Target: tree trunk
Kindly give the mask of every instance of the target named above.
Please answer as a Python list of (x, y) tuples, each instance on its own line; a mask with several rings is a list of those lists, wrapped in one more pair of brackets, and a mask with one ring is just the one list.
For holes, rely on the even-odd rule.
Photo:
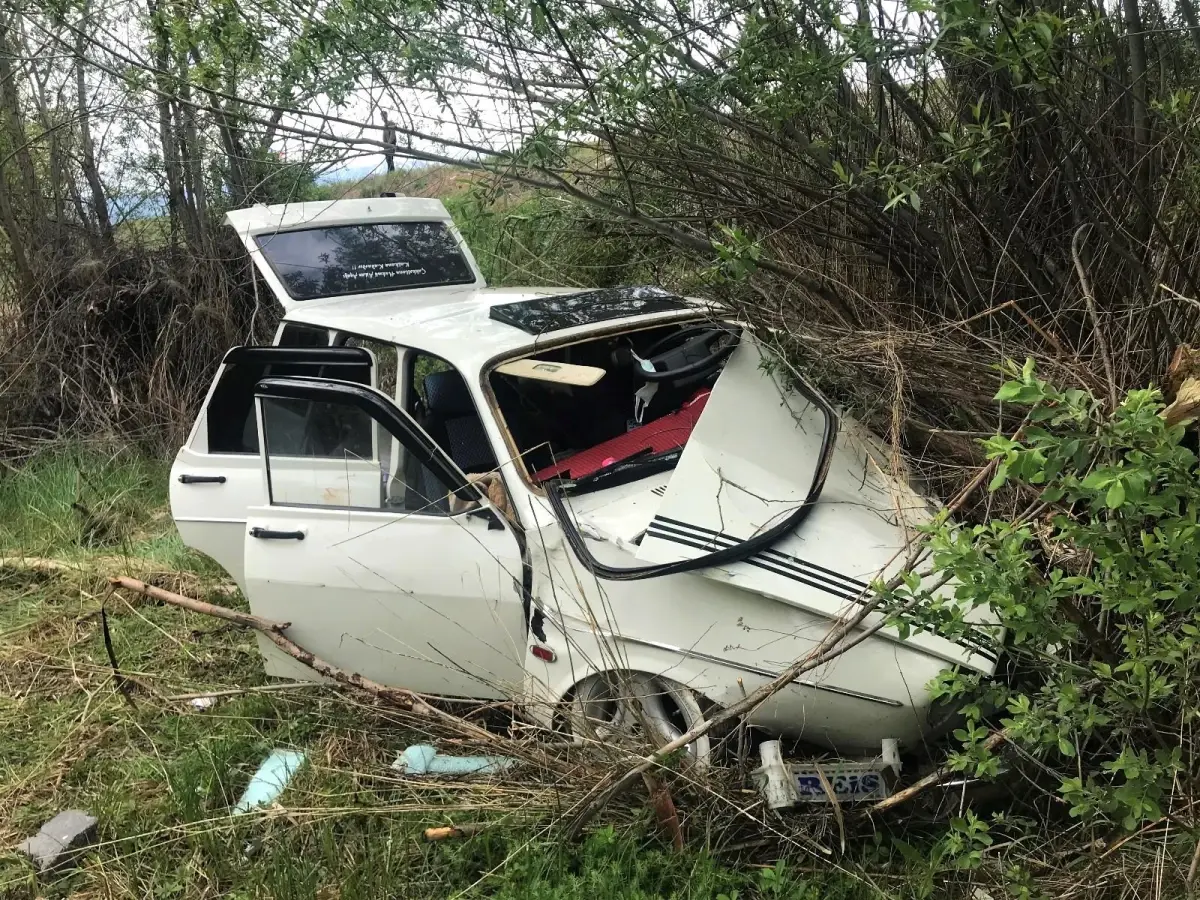
[[(1138, 190), (1142, 192), (1145, 203), (1151, 204), (1150, 190), (1151, 180), (1149, 120), (1147, 97), (1147, 60), (1145, 36), (1139, 8), (1138, 0), (1121, 0), (1129, 49), (1130, 87), (1132, 98), (1131, 120), (1133, 125), (1135, 169), (1135, 179)], [(1138, 235), (1145, 240), (1149, 233)], [(1142, 232), (1149, 232), (1147, 223)]]
[(42, 195), (32, 156), (29, 149), (30, 140), (21, 109), (13, 63), (16, 58), (9, 35), (9, 22), (0, 20), (0, 126), (5, 136), (6, 148), (15, 162), (24, 196), (23, 208), (19, 211), (14, 207), (13, 212), (19, 217), (23, 212), (27, 222), (40, 221), (42, 213)]
[(1198, 19), (1196, 10), (1192, 0), (1179, 0), (1180, 7), (1187, 25), (1194, 45), (1199, 52), (1200, 50), (1200, 19)]
[(1, 166), (0, 169), (0, 229), (8, 245), (14, 264), (18, 286), (23, 294), (29, 295), (36, 291), (36, 279), (26, 253), (23, 229), (18, 221), (10, 200), (12, 193), (9, 189)]
[(203, 234), (203, 226), (206, 216), (206, 209), (203, 173), (203, 158), (196, 119), (196, 109), (192, 101), (187, 58), (187, 50), (180, 46), (176, 51), (175, 60), (179, 102), (177, 106), (180, 119), (182, 163), (182, 174), (191, 211), (194, 215), (193, 229), (197, 238)]
[(190, 238), (187, 217), (187, 209), (179, 166), (181, 156), (172, 114), (172, 86), (169, 82), (169, 34), (157, 0), (148, 0), (148, 6), (154, 38), (153, 60), (158, 91), (156, 100), (159, 136), (165, 177), (167, 182), (167, 202), (172, 240), (176, 238), (181, 229)]
[(95, 151), (91, 133), (84, 66), (84, 36), (90, 13), (89, 5), (85, 0), (76, 36), (76, 53), (75, 68), (81, 167), (89, 189), (93, 216), (103, 243), (111, 245), (113, 234), (107, 199), (97, 166)]

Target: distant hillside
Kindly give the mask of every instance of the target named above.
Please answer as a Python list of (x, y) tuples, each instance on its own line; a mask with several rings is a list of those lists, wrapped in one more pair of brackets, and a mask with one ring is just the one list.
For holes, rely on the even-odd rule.
[(391, 191), (401, 196), (408, 196), (446, 199), (461, 195), (483, 178), (479, 173), (444, 165), (431, 165), (421, 167), (330, 181), (318, 186), (318, 190), (324, 198), (337, 199), (378, 196), (382, 193)]

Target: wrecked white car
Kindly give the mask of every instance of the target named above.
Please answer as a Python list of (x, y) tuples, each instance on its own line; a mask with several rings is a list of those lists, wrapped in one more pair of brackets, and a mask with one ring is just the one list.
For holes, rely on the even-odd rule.
[[(733, 703), (811, 650), (838, 616), (869, 599), (871, 580), (896, 573), (915, 527), (932, 516), (929, 503), (887, 473), (886, 452), (796, 376), (785, 379), (751, 331), (720, 320), (702, 303), (655, 289), (489, 288), (440, 201), (384, 198), (244, 209), (230, 214), (266, 285), (286, 312), (272, 347), (236, 347), (227, 354), (171, 475), (172, 514), (186, 543), (214, 558), (237, 580), (255, 614), (290, 623), (289, 637), (321, 658), (380, 682), (452, 698), (514, 698), (548, 726), (568, 707), (605, 721), (628, 714), (613, 698), (612, 675), (634, 685), (646, 717), (673, 737), (701, 718), (706, 705)], [(878, 750), (882, 738), (913, 746), (931, 727), (926, 682), (948, 666), (993, 673), (995, 650), (919, 631), (905, 639), (886, 628), (756, 708), (749, 722), (847, 753)], [(301, 678), (314, 676), (263, 640), (268, 673)]]

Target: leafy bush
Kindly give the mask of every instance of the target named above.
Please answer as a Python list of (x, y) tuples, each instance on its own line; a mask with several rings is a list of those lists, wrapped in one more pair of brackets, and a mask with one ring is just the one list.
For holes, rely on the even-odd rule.
[(1017, 757), (1035, 760), (1063, 810), (1086, 825), (1129, 831), (1177, 814), (1188, 822), (1196, 759), (1191, 736), (1198, 714), (1196, 687), (1200, 590), (1197, 538), (1200, 494), (1195, 452), (1184, 443), (1184, 426), (1167, 427), (1157, 390), (1134, 390), (1111, 412), (1086, 391), (1059, 389), (1037, 377), (1032, 360), (1022, 368), (1014, 366), (995, 399), (1029, 409), (1024, 425), (1014, 438), (995, 436), (985, 443), (996, 470), (990, 489), (1012, 491), (1029, 505), (1024, 516), (961, 528), (944, 519), (930, 528), (934, 567), (957, 583), (950, 597), (926, 596), (915, 618), (952, 636), (997, 639), (996, 630), (968, 622), (986, 610), (1004, 629), (1008, 679), (985, 679), (971, 673), (947, 673), (932, 685), (933, 695), (965, 704), (966, 722), (955, 734), (961, 745), (948, 759), (953, 770), (993, 778), (1005, 768), (1002, 745), (986, 742), (994, 713)]

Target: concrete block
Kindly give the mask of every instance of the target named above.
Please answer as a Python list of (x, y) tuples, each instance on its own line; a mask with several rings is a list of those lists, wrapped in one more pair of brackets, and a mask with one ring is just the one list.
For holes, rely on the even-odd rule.
[(40, 873), (46, 873), (70, 861), (77, 851), (94, 838), (98, 822), (96, 818), (81, 810), (67, 810), (60, 813), (43, 825), (37, 834), (23, 842), (18, 849), (32, 860)]

